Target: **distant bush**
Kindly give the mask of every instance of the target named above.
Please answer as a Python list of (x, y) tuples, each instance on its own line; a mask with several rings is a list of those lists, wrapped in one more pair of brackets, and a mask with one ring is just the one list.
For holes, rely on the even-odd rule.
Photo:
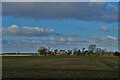
[(120, 53), (116, 51), (114, 54), (116, 56), (120, 56)]

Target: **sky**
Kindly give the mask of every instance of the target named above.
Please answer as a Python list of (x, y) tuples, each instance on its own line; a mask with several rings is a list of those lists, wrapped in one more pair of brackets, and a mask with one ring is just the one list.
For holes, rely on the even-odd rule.
[(2, 5), (2, 29), (0, 29), (0, 33), (2, 33), (2, 40), (1, 45), (2, 43), (3, 52), (37, 52), (38, 48), (42, 46), (49, 47), (50, 47), (51, 50), (56, 49), (71, 49), (76, 48), (81, 49), (84, 47), (87, 49), (89, 45), (94, 44), (103, 49), (114, 51), (118, 50), (118, 3), (116, 2), (36, 2), (3, 2)]

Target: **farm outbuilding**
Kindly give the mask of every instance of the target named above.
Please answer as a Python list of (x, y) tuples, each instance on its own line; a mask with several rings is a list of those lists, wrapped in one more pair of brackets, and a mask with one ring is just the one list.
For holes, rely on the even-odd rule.
[(38, 49), (39, 55), (46, 55), (47, 53), (47, 48), (43, 47), (41, 47)]

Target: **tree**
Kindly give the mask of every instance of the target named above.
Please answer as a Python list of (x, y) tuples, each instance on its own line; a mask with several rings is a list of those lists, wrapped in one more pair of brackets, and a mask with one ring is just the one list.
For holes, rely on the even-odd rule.
[(86, 55), (84, 54), (85, 52), (85, 48), (82, 48), (82, 55)]
[(116, 51), (115, 51), (114, 55), (116, 56), (120, 56), (120, 53)]
[(81, 55), (80, 54), (80, 50), (77, 51), (77, 56)]
[(82, 48), (82, 52), (86, 51), (85, 50), (85, 48)]
[(77, 48), (73, 48), (73, 53), (75, 56), (78, 50)]
[(94, 53), (96, 49), (96, 45), (94, 44), (91, 45), (90, 44), (88, 48), (90, 52)]
[(58, 49), (55, 49), (54, 52), (55, 56), (58, 52)]
[(72, 54), (72, 50), (68, 50), (67, 54), (69, 55)]

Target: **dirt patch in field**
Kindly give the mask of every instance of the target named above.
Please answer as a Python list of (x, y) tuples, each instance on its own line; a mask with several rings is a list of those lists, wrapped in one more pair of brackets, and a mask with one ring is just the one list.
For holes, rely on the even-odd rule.
[(31, 55), (0, 55), (1, 56), (33, 56)]

